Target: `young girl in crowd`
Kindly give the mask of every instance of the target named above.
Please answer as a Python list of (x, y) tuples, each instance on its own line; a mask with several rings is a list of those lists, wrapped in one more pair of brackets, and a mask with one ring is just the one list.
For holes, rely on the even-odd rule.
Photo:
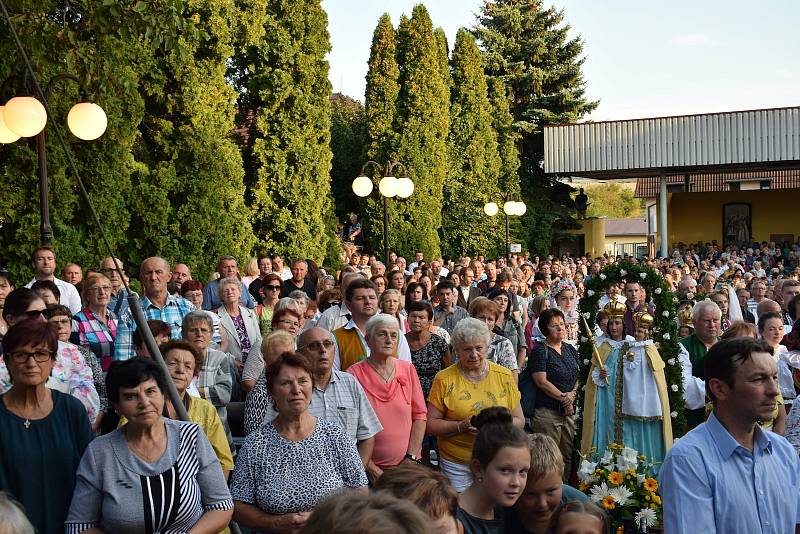
[(514, 426), (512, 414), (505, 408), (497, 406), (485, 409), (473, 417), (472, 426), (479, 429), (473, 448), (470, 468), (472, 472), (473, 482), (460, 496), (456, 516), (462, 525), (465, 534), (501, 534), (505, 532), (504, 507), (509, 507), (514, 505), (524, 490), (531, 461), (527, 436), (523, 430)]
[(553, 534), (610, 534), (610, 523), (606, 514), (595, 505), (588, 501), (572, 501), (562, 505), (554, 512), (549, 532)]

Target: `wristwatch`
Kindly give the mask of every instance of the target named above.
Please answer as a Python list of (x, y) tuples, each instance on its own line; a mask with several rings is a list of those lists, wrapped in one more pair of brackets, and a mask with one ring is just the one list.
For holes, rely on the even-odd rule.
[(416, 463), (421, 463), (421, 458), (411, 453), (407, 453), (405, 456), (405, 458), (410, 460)]

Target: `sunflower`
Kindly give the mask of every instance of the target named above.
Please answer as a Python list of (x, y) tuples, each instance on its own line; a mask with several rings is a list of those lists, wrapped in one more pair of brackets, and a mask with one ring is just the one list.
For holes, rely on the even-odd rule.
[(604, 509), (609, 510), (613, 510), (616, 506), (614, 497), (609, 495), (609, 496), (604, 497), (601, 502), (602, 505)]
[(651, 477), (646, 479), (643, 484), (644, 489), (652, 493), (656, 492), (658, 488), (658, 483), (655, 479)]
[(608, 474), (608, 480), (611, 484), (618, 485), (622, 484), (624, 482), (624, 478), (622, 474), (617, 471), (613, 471)]

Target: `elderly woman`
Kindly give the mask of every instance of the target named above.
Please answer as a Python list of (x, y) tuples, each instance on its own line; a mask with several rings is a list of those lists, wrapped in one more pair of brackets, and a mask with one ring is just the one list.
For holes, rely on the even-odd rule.
[(402, 307), (402, 296), (399, 290), (393, 289), (388, 289), (379, 295), (379, 305), (381, 312), (392, 316), (396, 318), (398, 322), (401, 334), (404, 334), (409, 331), (409, 325), (405, 316), (401, 313)]
[[(220, 317), (214, 312), (210, 310), (203, 310), (202, 306), (204, 297), (203, 294), (203, 285), (200, 281), (192, 280), (186, 280), (181, 284), (180, 291), (182, 297), (190, 302), (194, 305), (196, 310), (200, 310), (209, 315), (212, 321), (213, 326), (212, 333), (212, 342), (219, 346), (222, 342), (220, 333)], [(226, 347), (225, 348), (219, 347), (224, 351)], [(227, 346), (227, 338), (226, 343)]]
[(240, 372), (246, 363), (249, 353), (253, 347), (259, 347), (261, 343), (261, 335), (257, 317), (254, 311), (241, 305), (241, 282), (235, 277), (221, 279), (218, 288), (218, 294), (223, 304), (216, 311), (220, 318), (221, 333), (228, 341), (227, 352), (233, 356), (236, 369)]
[(490, 339), (490, 332), (485, 322), (474, 318), (465, 318), (457, 324), (452, 335), (453, 345), (458, 362), (443, 370), (436, 375), (428, 400), (428, 434), (438, 438), (441, 471), (448, 477), (457, 491), (464, 491), (472, 482), (469, 464), (477, 430), (472, 423), (472, 418), (485, 408), (493, 406), (502, 406), (512, 412), (515, 427), (523, 428), (524, 418), (520, 405), (520, 397), (515, 378), (511, 371), (486, 359)]
[(287, 352), (270, 363), (266, 372), (268, 388), (278, 413), (276, 418), (249, 434), (239, 454), (231, 485), (235, 506), (235, 519), (239, 525), (256, 531), (277, 532), (294, 532), (302, 528), (310, 513), (319, 502), (332, 493), (343, 488), (366, 488), (367, 480), (362, 463), (355, 445), (344, 430), (334, 423), (318, 419), (309, 413), (308, 409), (312, 396), (313, 383), (311, 362), (304, 356), (295, 352)]
[(451, 364), (451, 358), (449, 344), (440, 336), (431, 333), (430, 328), (433, 318), (433, 309), (429, 302), (411, 302), (407, 308), (410, 330), (405, 334), (411, 351), (411, 360), (417, 371), (425, 398), (429, 395), (434, 379), (437, 373)]
[(208, 314), (201, 310), (195, 310), (185, 316), (182, 323), (182, 337), (193, 345), (203, 356), (201, 364), (195, 371), (199, 371), (197, 378), (197, 389), (200, 397), (210, 402), (215, 408), (225, 430), (229, 444), (232, 440), (227, 421), (227, 410), (226, 406), (230, 401), (232, 392), (233, 378), (231, 371), (231, 358), (227, 354), (211, 348), (211, 335), (213, 328), (213, 324)]
[(527, 345), (525, 341), (523, 328), (520, 322), (515, 318), (511, 308), (512, 296), (507, 290), (499, 289), (493, 289), (489, 294), (488, 298), (496, 303), (500, 312), (495, 327), (502, 336), (506, 338), (511, 342), (513, 347), (518, 369), (523, 368), (527, 352)]
[(10, 327), (3, 340), (6, 363), (13, 385), (0, 399), (0, 489), (8, 492), (23, 505), (38, 532), (46, 534), (63, 532), (63, 527), (76, 481), (76, 471), (82, 455), (92, 437), (90, 425), (84, 408), (78, 399), (45, 386), (55, 366), (58, 336), (56, 327), (36, 318), (17, 321)]
[[(269, 408), (273, 401), (267, 386), (267, 380), (263, 370), (245, 399), (244, 418), (244, 432), (247, 436), (263, 424)], [(294, 352), (296, 348), (295, 337), (283, 330), (275, 330), (262, 341), (260, 352), (267, 367), (281, 355), (286, 352)]]
[[(70, 394), (79, 400), (84, 406), (90, 421), (94, 425), (100, 411), (100, 400), (94, 384), (94, 374), (90, 366), (81, 355), (77, 347), (68, 343), (58, 341), (57, 352), (50, 377), (46, 384), (50, 388), (65, 393)], [(29, 318), (44, 321), (43, 315), (46, 309), (44, 303), (32, 290), (25, 288), (20, 288), (13, 291), (8, 295), (3, 312), (6, 322), (11, 326), (22, 320)], [(2, 356), (0, 358), (0, 394), (4, 393), (11, 388), (11, 377)]]
[[(67, 534), (102, 531), (122, 534), (148, 532), (220, 532), (231, 519), (233, 504), (218, 460), (206, 436), (197, 423), (177, 421), (164, 417), (167, 378), (159, 366), (151, 360), (137, 357), (111, 366), (107, 378), (109, 398), (115, 409), (128, 423), (111, 433), (96, 439), (88, 446), (78, 469), (78, 479), (65, 526)], [(212, 407), (209, 413), (216, 415)]]
[(421, 449), (425, 431), (427, 412), (419, 378), (415, 368), (410, 362), (401, 361), (397, 357), (400, 333), (396, 319), (386, 314), (377, 314), (367, 321), (365, 338), (369, 349), (369, 357), (347, 368), (347, 372), (355, 376), (364, 389), (371, 404), (384, 430), (376, 435), (372, 457), (367, 467), (367, 472), (372, 480), (377, 480), (385, 469), (394, 467), (405, 461), (420, 462)]
[(513, 345), (507, 338), (497, 333), (496, 324), (501, 312), (499, 307), (495, 302), (484, 297), (479, 297), (474, 299), (470, 306), (470, 316), (486, 324), (490, 334), (490, 339), (486, 357), (490, 361), (496, 363), (510, 370), (517, 377), (519, 367)]
[(111, 295), (111, 281), (105, 276), (98, 273), (90, 273), (84, 281), (83, 292), (84, 300), (88, 303), (73, 318), (77, 332), (77, 344), (93, 352), (100, 361), (103, 371), (107, 371), (114, 358), (114, 342), (117, 330), (117, 318), (108, 308)]
[[(272, 332), (279, 331), (284, 331), (296, 338), (303, 322), (299, 307), (293, 299), (287, 297), (281, 300), (288, 307), (280, 307), (274, 311), (271, 330)], [(245, 365), (242, 375), (242, 388), (246, 391), (250, 391), (253, 387), (258, 379), (264, 374), (265, 366), (265, 362), (262, 355), (263, 351), (263, 344), (260, 352), (253, 352), (252, 356)], [(294, 346), (287, 350), (296, 350)]]
[(69, 342), (72, 332), (72, 314), (68, 306), (60, 305), (50, 305), (44, 314), (48, 322), (55, 325), (58, 331), (58, 341), (64, 343), (70, 348), (75, 347), (79, 352), (91, 369), (93, 377), (93, 383), (98, 394), (99, 398), (99, 412), (92, 426), (93, 432), (97, 432), (103, 420), (105, 414), (108, 413), (108, 401), (106, 392), (105, 377), (99, 359), (93, 352), (88, 349), (78, 345), (74, 345)]

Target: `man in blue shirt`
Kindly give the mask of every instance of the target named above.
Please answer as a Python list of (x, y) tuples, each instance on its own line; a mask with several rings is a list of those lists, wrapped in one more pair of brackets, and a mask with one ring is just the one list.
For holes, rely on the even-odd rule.
[[(229, 256), (222, 256), (217, 265), (217, 271), (219, 274), (219, 278), (208, 282), (203, 291), (203, 298), (202, 309), (209, 311), (214, 311), (222, 306), (222, 300), (218, 293), (220, 280), (231, 277), (238, 277), (239, 272), (236, 258)], [(249, 292), (248, 288), (244, 283), (240, 283), (240, 304), (251, 309), (256, 307), (256, 301)]]
[(799, 533), (800, 459), (791, 445), (781, 436), (761, 428), (758, 422), (772, 420), (779, 393), (776, 366), (772, 356), (772, 349), (763, 341), (750, 338), (735, 338), (718, 342), (709, 350), (704, 362), (707, 394), (714, 404), (714, 409), (707, 422), (701, 424), (674, 445), (667, 455), (661, 470), (660, 479), (664, 508), (664, 529), (671, 534), (693, 533), (746, 534), (769, 533)]

